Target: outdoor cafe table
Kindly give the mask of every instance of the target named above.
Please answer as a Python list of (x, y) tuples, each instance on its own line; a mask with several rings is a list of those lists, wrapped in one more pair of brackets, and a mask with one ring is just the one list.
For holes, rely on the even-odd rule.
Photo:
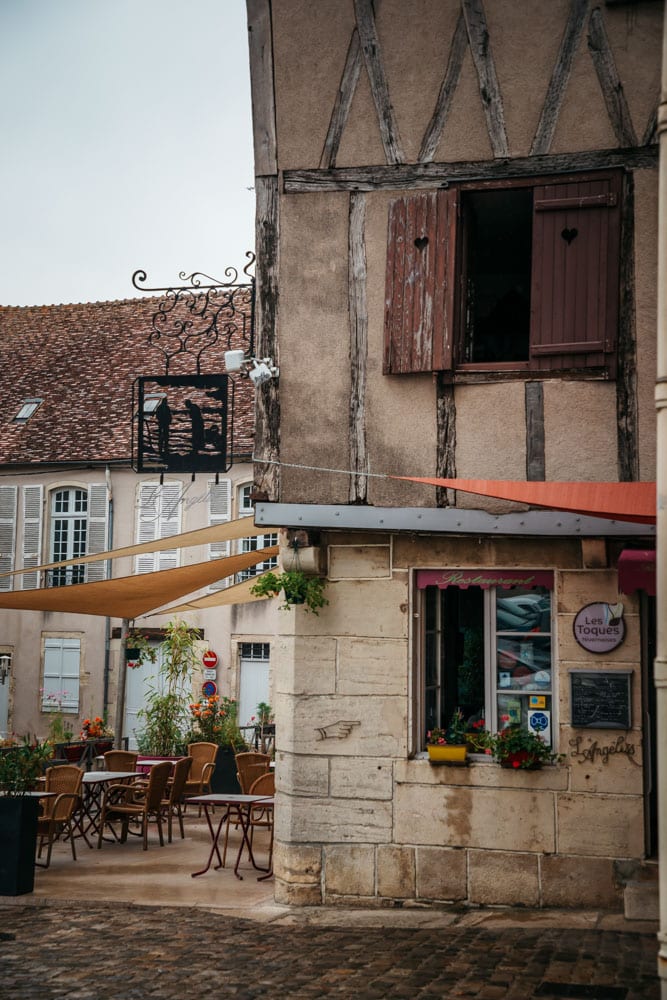
[[(216, 870), (224, 867), (219, 851), (218, 844), (221, 831), (227, 820), (237, 822), (241, 826), (242, 836), (233, 872), (239, 880), (243, 878), (238, 870), (244, 846), (247, 846), (251, 864), (257, 870), (270, 874), (270, 870), (257, 865), (255, 861), (248, 833), (250, 825), (250, 812), (253, 805), (273, 806), (274, 800), (272, 796), (254, 795), (222, 792), (224, 793), (209, 793), (187, 798), (185, 803), (203, 806), (211, 838), (212, 845), (206, 865), (200, 870), (191, 874), (193, 878), (205, 873), (210, 869), (214, 854), (217, 856), (218, 864), (214, 866)], [(210, 809), (218, 806), (225, 809), (215, 829), (211, 820)]]
[(89, 837), (97, 837), (99, 830), (99, 820), (104, 790), (106, 785), (117, 783), (125, 784), (141, 776), (133, 771), (90, 771), (83, 774), (82, 785), (81, 808), (75, 813), (74, 822), (75, 836), (82, 836), (89, 848), (95, 846), (90, 842)]

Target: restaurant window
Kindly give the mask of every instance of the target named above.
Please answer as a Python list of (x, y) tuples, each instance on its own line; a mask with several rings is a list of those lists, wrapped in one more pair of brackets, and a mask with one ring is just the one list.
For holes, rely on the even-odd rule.
[(578, 371), (601, 377), (615, 376), (618, 315), (621, 177), (618, 171), (564, 177), (524, 179), (487, 184), (462, 183), (437, 192), (423, 192), (392, 201), (389, 211), (385, 306), (384, 374), (444, 371), (464, 372)]
[(425, 733), (437, 725), (445, 727), (455, 710), (459, 707), (470, 725), (483, 719), (488, 730), (496, 731), (510, 724), (521, 724), (540, 732), (548, 741), (552, 742), (553, 695), (551, 574), (546, 572), (430, 570), (417, 573), (417, 585), (422, 595), (423, 634), (422, 639), (423, 715), (420, 748), (424, 745)]

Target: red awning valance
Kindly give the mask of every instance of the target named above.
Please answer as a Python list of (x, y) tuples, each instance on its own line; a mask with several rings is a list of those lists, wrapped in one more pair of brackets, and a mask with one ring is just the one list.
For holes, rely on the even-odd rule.
[(528, 570), (444, 569), (436, 570), (418, 570), (417, 575), (417, 588), (422, 589), (428, 586), (437, 586), (441, 589), (454, 586), (464, 589), (473, 586), (484, 588), (496, 587), (507, 589), (516, 587), (529, 588), (541, 586), (553, 590), (553, 575), (552, 571)]
[(396, 478), (520, 503), (583, 515), (644, 524), (654, 524), (656, 519), (656, 482), (557, 482), (408, 477), (402, 476)]
[(643, 590), (652, 597), (656, 595), (656, 550), (637, 550), (627, 549), (622, 551), (618, 561), (618, 581), (620, 593), (630, 594), (638, 590)]

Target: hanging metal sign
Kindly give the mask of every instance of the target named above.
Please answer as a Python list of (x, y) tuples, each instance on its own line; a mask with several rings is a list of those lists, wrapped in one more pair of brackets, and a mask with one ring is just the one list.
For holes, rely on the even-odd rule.
[(162, 376), (142, 377), (137, 380), (134, 405), (136, 436), (136, 446), (133, 450), (136, 471), (183, 472), (210, 472), (227, 471), (229, 467), (227, 431), (228, 427), (229, 390), (227, 374), (214, 375)]

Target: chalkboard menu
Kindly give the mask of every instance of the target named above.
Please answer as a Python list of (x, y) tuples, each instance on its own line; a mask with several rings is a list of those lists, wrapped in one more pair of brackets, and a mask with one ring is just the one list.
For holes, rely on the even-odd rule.
[(622, 671), (606, 672), (570, 671), (571, 697), (571, 723), (574, 728), (594, 728), (627, 729), (631, 728), (631, 685), (632, 671)]

